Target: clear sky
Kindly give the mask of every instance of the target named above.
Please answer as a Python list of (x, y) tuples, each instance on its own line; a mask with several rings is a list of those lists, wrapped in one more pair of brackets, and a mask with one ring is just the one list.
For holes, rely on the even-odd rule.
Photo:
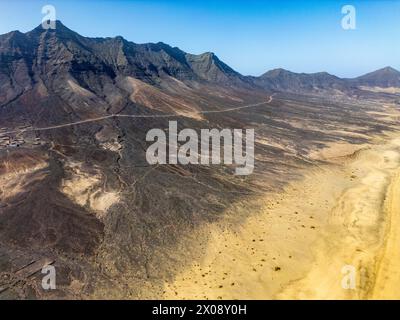
[[(0, 34), (13, 30), (28, 31), (40, 24), (43, 16), (41, 12), (42, 5), (51, 4), (55, 6), (58, 19), (71, 29), (85, 36), (103, 37), (120, 35), (129, 40), (139, 43), (161, 41), (191, 53), (214, 52), (219, 58), (238, 71), (246, 75), (259, 75), (270, 69), (281, 67), (297, 72), (311, 72), (326, 71), (342, 77), (353, 77), (389, 65), (400, 70), (400, 1), (370, 0), (310, 0), (306, 1), (296, 0), (266, 1), (244, 0), (172, 0), (168, 1), (154, 0), (62, 0), (0, 0)], [(348, 3), (356, 7), (356, 30), (344, 30), (341, 25), (342, 14), (340, 9)]]

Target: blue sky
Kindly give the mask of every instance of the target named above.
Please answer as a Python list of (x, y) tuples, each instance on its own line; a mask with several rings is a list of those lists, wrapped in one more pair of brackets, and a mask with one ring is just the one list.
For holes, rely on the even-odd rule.
[[(43, 16), (41, 12), (42, 5), (53, 4), (57, 11), (57, 19), (61, 20), (67, 27), (83, 35), (100, 37), (120, 35), (129, 40), (139, 43), (161, 41), (191, 53), (214, 52), (225, 62), (238, 71), (246, 75), (259, 75), (270, 69), (281, 67), (297, 72), (311, 72), (326, 71), (342, 77), (353, 77), (389, 65), (400, 70), (400, 1), (370, 0), (349, 0), (345, 1), (329, 0), (309, 1), (291, 0), (272, 1), (238, 0), (202, 0), (172, 0), (168, 1), (154, 0), (80, 0), (44, 0), (0, 0), (0, 34), (13, 30), (28, 31), (40, 24)], [(344, 30), (341, 26), (341, 7), (347, 4), (355, 5), (357, 22), (356, 30)]]

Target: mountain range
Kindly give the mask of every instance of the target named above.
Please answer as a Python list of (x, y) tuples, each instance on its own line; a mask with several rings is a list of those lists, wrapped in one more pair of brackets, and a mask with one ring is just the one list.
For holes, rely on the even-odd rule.
[[(234, 70), (223, 62), (213, 53), (209, 52), (197, 55), (187, 53), (175, 47), (162, 43), (135, 44), (120, 37), (110, 38), (89, 38), (81, 36), (57, 21), (55, 29), (44, 30), (41, 25), (29, 32), (25, 33), (14, 31), (0, 36), (0, 81), (1, 89), (0, 104), (4, 105), (29, 88), (44, 83), (49, 80), (66, 79), (77, 82), (81, 87), (96, 93), (100, 93), (120, 76), (129, 76), (151, 85), (157, 85), (163, 79), (170, 77), (192, 85), (196, 82), (241, 88), (286, 91), (350, 90), (362, 86), (387, 87), (400, 87), (400, 72), (390, 66), (354, 79), (342, 79), (325, 72), (311, 74), (295, 73), (282, 69), (271, 70), (258, 77), (244, 76)], [(96, 75), (95, 79), (90, 75)]]

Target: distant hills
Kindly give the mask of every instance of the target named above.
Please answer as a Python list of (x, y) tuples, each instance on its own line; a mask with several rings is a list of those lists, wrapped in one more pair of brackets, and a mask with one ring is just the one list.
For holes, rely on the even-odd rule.
[(332, 89), (345, 90), (348, 85), (346, 81), (330, 74), (325, 72), (315, 73), (311, 74), (290, 72), (290, 71), (282, 69), (275, 69), (265, 73), (259, 77), (254, 79), (255, 83), (265, 88), (281, 91), (308, 91), (317, 89), (321, 90), (326, 89)]
[(253, 82), (265, 88), (281, 91), (295, 91), (326, 90), (333, 89), (341, 91), (362, 86), (387, 88), (390, 87), (400, 87), (400, 72), (391, 67), (386, 67), (356, 78), (350, 79), (339, 78), (326, 72), (313, 73), (309, 74), (305, 73), (296, 73), (283, 69), (275, 69), (267, 72), (259, 77), (254, 77)]
[(367, 74), (354, 79), (350, 79), (350, 81), (358, 85), (378, 87), (384, 87), (382, 88), (391, 87), (400, 87), (400, 72), (392, 67), (386, 67)]

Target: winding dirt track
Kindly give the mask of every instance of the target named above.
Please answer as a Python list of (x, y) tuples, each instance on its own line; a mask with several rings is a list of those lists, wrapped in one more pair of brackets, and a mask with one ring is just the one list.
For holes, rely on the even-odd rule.
[[(34, 128), (30, 128), (18, 130), (14, 130), (5, 132), (1, 132), (2, 135), (11, 134), (18, 134), (26, 132), (39, 131), (45, 131), (77, 125), (89, 123), (96, 122), (112, 118), (163, 118), (178, 117), (181, 115), (173, 114), (149, 115), (140, 115), (118, 114), (112, 114), (110, 115), (87, 119), (73, 122), (57, 125), (45, 127)], [(272, 94), (267, 102), (261, 102), (256, 104), (252, 104), (238, 107), (234, 107), (226, 109), (220, 110), (210, 110), (200, 111), (194, 114), (201, 115), (219, 113), (224, 113), (229, 112), (251, 108), (271, 103), (273, 99), (274, 94)]]

